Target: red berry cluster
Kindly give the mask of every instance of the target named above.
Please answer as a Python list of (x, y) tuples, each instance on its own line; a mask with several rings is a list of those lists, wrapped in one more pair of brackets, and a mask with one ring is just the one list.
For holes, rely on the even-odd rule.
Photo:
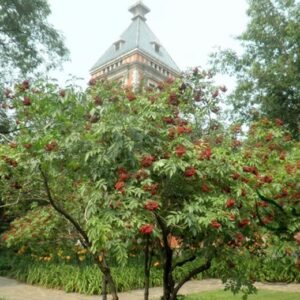
[(51, 142), (46, 145), (45, 145), (44, 149), (48, 152), (56, 151), (58, 149), (58, 145), (56, 141), (51, 141)]
[(152, 165), (155, 160), (155, 158), (151, 155), (146, 155), (142, 157), (141, 164), (144, 167), (148, 167), (152, 166)]
[(130, 176), (126, 169), (122, 167), (121, 167), (117, 169), (119, 170), (118, 171), (119, 181), (125, 181), (130, 178)]
[(174, 92), (170, 94), (168, 99), (168, 103), (171, 105), (177, 106), (179, 104), (179, 100), (176, 93), (175, 94)]
[(26, 106), (30, 106), (32, 103), (31, 99), (29, 97), (25, 96), (23, 100), (23, 105)]
[(126, 95), (128, 100), (131, 101), (132, 101), (136, 100), (136, 95), (132, 92), (128, 92)]
[(2, 159), (9, 165), (13, 167), (17, 167), (18, 164), (17, 161), (6, 156), (3, 156)]
[(202, 151), (200, 155), (200, 159), (203, 160), (210, 160), (212, 153), (212, 151), (210, 147), (208, 147)]
[(211, 226), (216, 229), (219, 229), (222, 225), (216, 220), (212, 220), (211, 222)]
[(145, 224), (143, 225), (139, 228), (139, 232), (144, 235), (150, 235), (152, 234), (154, 229), (154, 225), (150, 224)]
[(235, 206), (236, 202), (234, 199), (228, 199), (226, 203), (226, 208), (231, 208)]
[(190, 167), (186, 169), (184, 175), (187, 177), (194, 177), (192, 176), (196, 175), (196, 169), (194, 167)]
[(178, 157), (182, 157), (186, 152), (186, 148), (182, 145), (178, 145), (175, 150), (175, 152)]
[(125, 185), (125, 182), (123, 181), (118, 181), (115, 185), (115, 189), (121, 192), (122, 192)]
[(255, 175), (258, 175), (258, 171), (256, 167), (252, 166), (244, 166), (243, 169), (243, 171), (247, 173), (251, 173)]
[(144, 207), (146, 210), (153, 211), (157, 210), (159, 208), (159, 204), (155, 201), (151, 200), (149, 200), (145, 203)]
[(157, 193), (158, 188), (158, 184), (147, 184), (143, 186), (143, 190), (151, 193), (151, 195), (156, 195)]

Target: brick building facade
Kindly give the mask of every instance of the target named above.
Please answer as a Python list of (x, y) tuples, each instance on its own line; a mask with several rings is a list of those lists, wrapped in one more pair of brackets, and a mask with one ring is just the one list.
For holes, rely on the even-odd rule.
[(147, 86), (154, 87), (161, 81), (165, 80), (169, 77), (174, 78), (180, 76), (180, 71), (176, 64), (146, 23), (146, 16), (151, 10), (140, 0), (128, 9), (133, 15), (132, 21), (130, 25), (124, 32), (118, 40), (113, 43), (90, 70), (91, 77), (97, 79), (105, 78), (109, 80), (115, 80), (120, 82), (126, 86), (137, 88), (142, 84)]

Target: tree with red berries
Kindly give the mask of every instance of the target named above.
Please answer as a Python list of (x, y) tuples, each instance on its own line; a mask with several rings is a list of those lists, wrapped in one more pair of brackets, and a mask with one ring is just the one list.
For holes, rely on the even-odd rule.
[[(12, 96), (7, 97), (6, 102), (15, 107), (16, 111), (16, 133), (12, 138), (8, 137), (6, 143), (1, 146), (1, 196), (7, 208), (20, 213), (20, 218), (24, 217), (30, 206), (52, 207), (56, 213), (68, 223), (59, 229), (75, 232), (70, 238), (75, 243), (78, 239), (83, 247), (90, 251), (104, 275), (104, 291), (108, 283), (115, 300), (117, 299), (116, 288), (106, 261), (106, 252), (112, 247), (120, 260), (125, 257), (121, 241), (115, 246), (111, 243), (105, 247), (99, 246), (110, 240), (108, 231), (112, 233), (111, 224), (103, 219), (103, 226), (96, 224), (93, 216), (96, 212), (93, 204), (96, 200), (101, 200), (105, 193), (105, 186), (97, 174), (98, 167), (95, 161), (85, 164), (87, 152), (93, 150), (92, 145), (96, 145), (96, 141), (91, 143), (89, 127), (93, 124), (94, 120), (90, 112), (96, 104), (87, 101), (87, 95), (81, 92), (70, 89), (64, 93), (55, 85), (41, 82), (33, 83), (26, 81), (16, 86)], [(35, 240), (39, 242), (43, 241), (44, 235), (37, 235), (38, 231), (31, 222), (23, 222), (27, 232), (33, 232), (34, 236), (29, 242), (27, 233), (21, 236), (25, 245)], [(14, 230), (15, 224), (4, 238), (5, 244), (12, 245), (14, 240), (20, 240), (19, 231)], [(115, 239), (123, 233), (116, 228)], [(97, 245), (90, 242), (97, 237)], [(102, 210), (101, 205), (97, 207), (97, 211)], [(113, 207), (115, 204), (110, 203), (106, 205)]]
[[(223, 267), (234, 266), (234, 270), (222, 274), (222, 279), (231, 283), (232, 290), (236, 291), (243, 285), (248, 286), (251, 293), (253, 277), (244, 260), (246, 254), (250, 257), (265, 247), (263, 239), (263, 230), (256, 215), (256, 207), (259, 200), (257, 189), (266, 195), (277, 194), (283, 189), (287, 188), (289, 193), (284, 196), (287, 208), (298, 204), (294, 200), (298, 186), (299, 168), (297, 160), (299, 153), (295, 142), (284, 129), (280, 120), (270, 121), (265, 119), (253, 125), (247, 135), (243, 133), (240, 125), (234, 124), (227, 131), (218, 123), (220, 102), (225, 87), (214, 87), (210, 81), (211, 74), (196, 69), (185, 75), (185, 80), (160, 85), (158, 90), (150, 90), (134, 97), (125, 95), (125, 99), (120, 101), (117, 94), (109, 108), (111, 112), (99, 117), (107, 126), (106, 132), (100, 122), (95, 124), (107, 139), (116, 141), (107, 145), (117, 153), (112, 162), (108, 161), (105, 169), (115, 164), (117, 177), (115, 184), (115, 192), (123, 215), (132, 213), (127, 226), (134, 232), (138, 226), (140, 233), (148, 238), (159, 239), (157, 246), (163, 257), (164, 300), (175, 299), (181, 287), (196, 275), (209, 269), (213, 263), (220, 263)], [(179, 278), (174, 278), (174, 271), (187, 264), (191, 266), (190, 271)], [(276, 215), (270, 206), (269, 210), (263, 212), (265, 220), (276, 223)], [(286, 154), (295, 173), (286, 174)], [(97, 85), (90, 90), (95, 97), (102, 85)], [(107, 151), (103, 149), (102, 161), (107, 160)], [(296, 224), (289, 234), (291, 236), (299, 224)]]
[[(263, 237), (266, 232), (259, 222), (276, 222), (275, 210), (259, 200), (257, 189), (263, 195), (276, 199), (278, 205), (284, 205), (288, 209), (298, 204), (299, 148), (280, 122), (264, 119), (252, 125), (248, 133), (242, 133), (239, 123), (226, 128), (220, 124), (219, 105), (226, 88), (214, 86), (210, 73), (194, 69), (176, 82), (168, 81), (163, 83), (156, 89), (146, 89), (138, 93), (122, 88), (115, 83), (91, 81), (87, 92), (79, 92), (71, 88), (61, 91), (57, 86), (46, 83), (33, 83), (26, 87), (18, 86), (6, 103), (15, 105), (20, 132), (10, 142), (0, 148), (1, 186), (3, 200), (8, 204), (34, 202), (33, 195), (43, 200), (73, 227), (81, 243), (94, 257), (104, 275), (103, 291), (105, 300), (107, 284), (114, 299), (118, 299), (116, 288), (109, 267), (109, 260), (114, 259), (124, 264), (131, 250), (137, 247), (136, 241), (142, 237), (145, 242), (145, 281), (145, 300), (148, 296), (151, 255), (155, 253), (161, 257), (163, 277), (163, 300), (175, 300), (181, 287), (198, 274), (207, 271), (213, 266), (218, 266), (222, 280), (235, 292), (241, 289), (247, 293), (252, 292), (253, 275), (246, 262), (267, 246)], [(299, 231), (299, 223), (295, 222), (288, 233), (291, 237)], [(176, 278), (175, 271), (183, 267), (188, 267)], [(14, 238), (13, 234), (5, 237), (6, 241)], [(257, 217), (257, 205), (260, 210), (260, 218)]]

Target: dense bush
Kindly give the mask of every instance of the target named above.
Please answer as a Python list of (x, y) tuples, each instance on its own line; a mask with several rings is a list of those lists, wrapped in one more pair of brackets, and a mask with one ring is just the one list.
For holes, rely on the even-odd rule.
[[(102, 282), (102, 274), (97, 266), (94, 265), (91, 259), (87, 258), (84, 262), (80, 262), (73, 260), (62, 262), (59, 257), (55, 257), (50, 261), (37, 259), (29, 255), (20, 255), (6, 251), (0, 252), (0, 276), (7, 276), (25, 282), (51, 288), (61, 289), (67, 292), (76, 292), (84, 294), (97, 294), (101, 293), (101, 285), (98, 283)], [(118, 291), (126, 291), (136, 289), (141, 289), (144, 287), (143, 258), (134, 257), (128, 260), (128, 264), (124, 266), (120, 266), (112, 262), (112, 272), (115, 279)], [(160, 267), (154, 260), (151, 274), (151, 278), (150, 282), (152, 287), (162, 285), (162, 276)], [(176, 273), (176, 278), (178, 279), (189, 270), (189, 265), (184, 268), (180, 268)], [(198, 279), (203, 278), (199, 274)]]
[[(26, 255), (21, 256), (6, 252), (1, 254), (0, 267), (0, 275), (9, 277), (32, 284), (35, 284), (50, 288), (62, 289), (68, 292), (76, 292), (86, 294), (97, 294), (101, 293), (102, 274), (98, 268), (88, 260), (84, 262), (76, 263), (75, 261), (65, 262), (56, 260), (48, 262), (43, 260), (39, 260)], [(127, 265), (122, 267), (115, 265), (111, 268), (117, 283), (118, 291), (125, 291), (133, 289), (143, 288), (143, 267), (139, 260), (131, 260)], [(158, 286), (162, 284), (162, 280), (160, 274), (160, 270), (154, 268), (151, 277), (151, 285)]]
[[(102, 281), (102, 274), (89, 258), (82, 262), (79, 262), (74, 259), (69, 261), (62, 262), (59, 257), (54, 257), (52, 261), (45, 261), (34, 258), (29, 255), (18, 255), (14, 253), (5, 251), (0, 254), (0, 276), (6, 276), (32, 284), (39, 285), (50, 288), (62, 289), (67, 292), (74, 292), (92, 295), (101, 293), (101, 285), (98, 283)], [(284, 282), (300, 282), (300, 274), (297, 268), (296, 269), (293, 255), (282, 257), (275, 256), (271, 257), (265, 257), (249, 259), (244, 261), (245, 269), (250, 270), (253, 276), (253, 280), (259, 281)], [(118, 291), (122, 292), (136, 289), (140, 289), (144, 288), (143, 257), (132, 257), (126, 266), (119, 266), (115, 263), (112, 263), (112, 272), (117, 284)], [(158, 286), (162, 286), (162, 278), (161, 269), (154, 260), (150, 282), (152, 287)], [(221, 265), (214, 264), (209, 271), (194, 278), (194, 279), (211, 278), (219, 278)], [(187, 265), (176, 271), (175, 278), (179, 279), (190, 270), (191, 266)]]
[(233, 259), (230, 264), (221, 261), (213, 263), (211, 268), (205, 273), (205, 277), (219, 279), (227, 273), (231, 273), (234, 278), (235, 268), (238, 264), (240, 268), (244, 268), (245, 274), (244, 276), (249, 276), (253, 282), (283, 282), (288, 283), (295, 282), (300, 283), (300, 275), (298, 261), (299, 253), (293, 250), (283, 241), (271, 247), (266, 252), (262, 252), (261, 255), (247, 255), (247, 253), (238, 261)]

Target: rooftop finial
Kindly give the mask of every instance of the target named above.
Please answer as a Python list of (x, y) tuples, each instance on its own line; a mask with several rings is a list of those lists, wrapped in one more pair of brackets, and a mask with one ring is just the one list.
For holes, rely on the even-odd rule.
[(129, 8), (129, 10), (133, 15), (133, 20), (139, 17), (143, 19), (144, 21), (146, 20), (145, 15), (149, 13), (150, 11), (150, 9), (140, 0)]

